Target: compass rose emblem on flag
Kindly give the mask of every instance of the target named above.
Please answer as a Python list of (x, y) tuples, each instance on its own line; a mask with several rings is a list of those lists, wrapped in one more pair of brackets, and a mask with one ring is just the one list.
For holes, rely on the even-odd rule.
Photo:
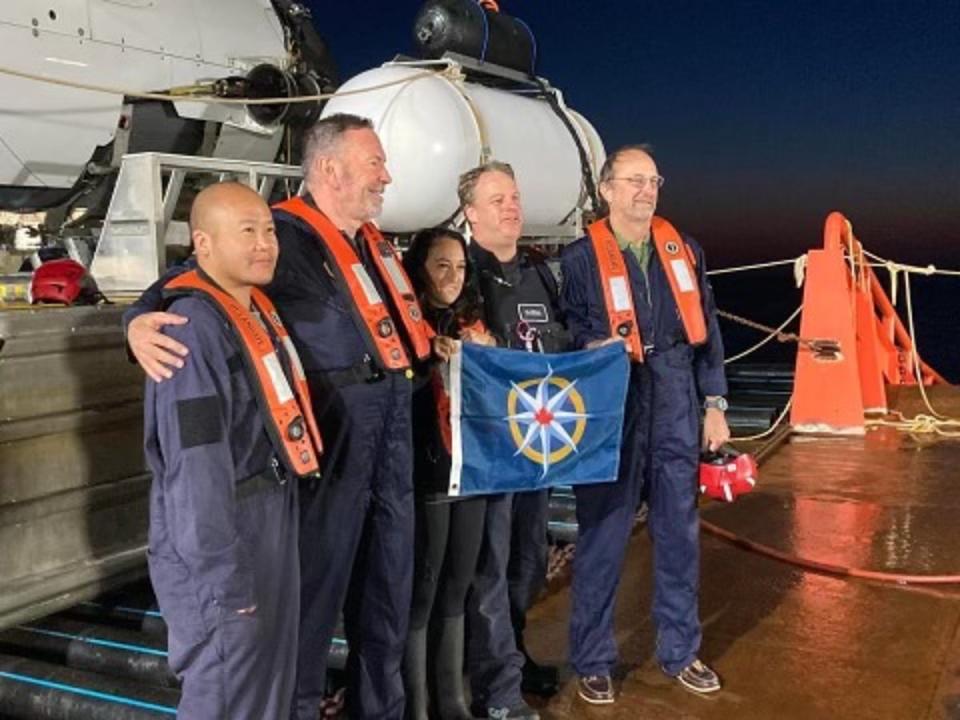
[(542, 354), (465, 344), (450, 362), (448, 387), (451, 401), (452, 465), (449, 492), (452, 496), (533, 490), (552, 486), (615, 481), (617, 473), (629, 365), (624, 348), (619, 344), (587, 351), (558, 354)]
[(506, 420), (509, 424), (511, 435), (518, 447), (516, 455), (521, 454), (542, 467), (542, 476), (546, 475), (552, 463), (560, 462), (577, 450), (585, 432), (588, 415), (583, 397), (575, 388), (576, 382), (554, 376), (552, 367), (548, 364), (548, 372), (544, 377), (511, 384), (512, 388), (507, 397), (508, 413)]

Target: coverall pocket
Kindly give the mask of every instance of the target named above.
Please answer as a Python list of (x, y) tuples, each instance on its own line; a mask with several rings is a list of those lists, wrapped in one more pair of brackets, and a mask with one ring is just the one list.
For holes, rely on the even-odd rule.
[(210, 635), (215, 626), (215, 612), (211, 602), (203, 600), (198, 588), (185, 564), (177, 558), (148, 551), (149, 574), (162, 615), (169, 628), (171, 636), (183, 643), (190, 644), (200, 643)]
[(241, 614), (226, 608), (220, 608), (220, 618), (216, 632), (216, 648), (219, 658), (229, 667), (233, 665), (244, 665), (255, 657), (260, 642), (259, 637), (260, 622), (256, 612), (245, 614)]

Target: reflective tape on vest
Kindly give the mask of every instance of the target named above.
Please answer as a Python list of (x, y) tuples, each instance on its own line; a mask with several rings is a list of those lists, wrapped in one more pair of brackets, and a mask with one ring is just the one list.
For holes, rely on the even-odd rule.
[[(629, 355), (633, 361), (643, 361), (643, 347), (635, 312), (625, 260), (608, 222), (605, 218), (590, 225), (588, 231), (598, 266), (611, 335), (625, 338)], [(668, 282), (683, 325), (687, 341), (693, 346), (706, 342), (707, 332), (693, 254), (685, 241), (668, 221), (656, 216), (651, 221), (651, 237)]]
[(696, 270), (692, 251), (671, 223), (661, 217), (653, 216), (651, 224), (651, 232), (653, 241), (668, 279), (674, 299), (677, 305), (687, 340), (692, 346), (704, 343), (707, 338), (707, 331), (699, 285), (696, 279)]
[[(166, 295), (190, 294), (204, 298), (228, 321), (238, 339), (246, 375), (254, 391), (265, 427), (278, 456), (290, 472), (300, 477), (318, 474), (319, 456), (322, 452), (322, 440), (313, 414), (310, 394), (299, 356), (274, 306), (264, 293), (253, 287), (250, 300), (264, 322), (257, 321), (251, 311), (196, 270), (192, 270), (173, 278), (164, 288)], [(267, 326), (277, 339), (293, 372), (292, 387), (286, 375)]]
[[(407, 370), (411, 362), (401, 336), (396, 332), (389, 308), (381, 296), (352, 244), (325, 214), (298, 197), (278, 204), (275, 208), (299, 218), (314, 230), (333, 262), (328, 264), (328, 270), (340, 280), (352, 299), (353, 314), (370, 350), (384, 369), (398, 371)], [(398, 260), (395, 249), (371, 223), (361, 226), (362, 241), (366, 243), (370, 258), (384, 287), (389, 294), (415, 356), (423, 360), (430, 355), (432, 331), (424, 321), (417, 301), (411, 289), (411, 284)]]

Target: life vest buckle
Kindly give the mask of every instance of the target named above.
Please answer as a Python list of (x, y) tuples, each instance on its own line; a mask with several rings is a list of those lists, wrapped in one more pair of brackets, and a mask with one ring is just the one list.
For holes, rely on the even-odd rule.
[(298, 441), (304, 436), (305, 430), (303, 420), (303, 418), (298, 416), (288, 425), (287, 433), (289, 440)]
[(390, 337), (393, 333), (393, 322), (389, 319), (383, 319), (378, 323), (377, 328), (378, 334), (383, 338)]

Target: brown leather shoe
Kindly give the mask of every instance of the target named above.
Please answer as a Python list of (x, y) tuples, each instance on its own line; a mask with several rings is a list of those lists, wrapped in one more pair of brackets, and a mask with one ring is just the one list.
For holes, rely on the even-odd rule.
[(578, 680), (578, 695), (585, 701), (591, 704), (612, 704), (615, 700), (615, 696), (611, 678), (607, 675), (601, 676), (580, 676)]

